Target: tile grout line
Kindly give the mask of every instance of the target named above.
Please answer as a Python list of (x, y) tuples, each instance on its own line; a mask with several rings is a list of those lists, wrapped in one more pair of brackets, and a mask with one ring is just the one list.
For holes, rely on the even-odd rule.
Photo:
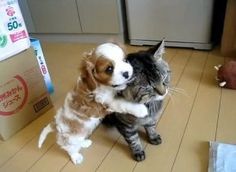
[[(209, 54), (208, 52), (207, 57), (204, 64), (203, 69), (201, 73), (200, 80), (198, 84), (198, 85), (194, 98), (192, 105), (191, 110), (188, 117), (184, 130), (183, 134), (181, 138), (181, 140), (178, 147), (178, 150), (175, 156), (173, 164), (171, 168), (171, 172), (173, 171), (175, 164), (176, 161), (181, 147), (183, 141), (188, 125), (188, 124), (190, 120), (191, 116), (194, 106), (199, 90), (199, 88), (201, 84), (203, 77), (204, 72), (205, 74), (206, 66), (207, 62), (209, 58)], [(191, 57), (193, 54), (192, 52)]]

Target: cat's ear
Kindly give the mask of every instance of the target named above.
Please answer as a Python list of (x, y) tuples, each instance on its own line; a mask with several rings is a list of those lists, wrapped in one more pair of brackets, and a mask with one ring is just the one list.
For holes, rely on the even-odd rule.
[(165, 52), (165, 43), (164, 39), (157, 45), (159, 45), (156, 50), (153, 56), (154, 56), (156, 60), (162, 59), (162, 56)]
[(165, 43), (164, 39), (156, 45), (147, 50), (148, 53), (152, 54), (155, 58), (155, 59), (159, 60), (157, 59), (161, 59), (163, 54), (164, 54), (165, 50)]

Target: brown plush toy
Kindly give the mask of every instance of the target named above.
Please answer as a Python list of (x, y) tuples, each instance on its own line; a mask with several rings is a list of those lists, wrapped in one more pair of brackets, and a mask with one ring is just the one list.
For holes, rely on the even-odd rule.
[(227, 62), (223, 65), (215, 66), (215, 68), (217, 71), (217, 79), (219, 83), (220, 88), (221, 87), (233, 89), (236, 89), (236, 61), (230, 61), (228, 62)]

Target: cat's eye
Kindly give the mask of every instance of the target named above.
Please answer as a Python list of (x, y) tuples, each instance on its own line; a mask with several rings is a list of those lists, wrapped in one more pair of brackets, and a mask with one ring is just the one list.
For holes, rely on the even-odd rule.
[(163, 80), (164, 82), (167, 77), (167, 75), (161, 75), (162, 82)]
[(114, 69), (114, 67), (112, 66), (108, 66), (105, 71), (107, 74), (112, 74)]
[(163, 82), (164, 87), (165, 86), (168, 86), (168, 83), (167, 82)]

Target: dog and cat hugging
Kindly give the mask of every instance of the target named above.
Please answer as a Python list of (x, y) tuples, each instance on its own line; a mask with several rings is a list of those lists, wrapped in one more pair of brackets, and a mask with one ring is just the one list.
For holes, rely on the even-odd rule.
[(120, 45), (113, 43), (106, 43), (99, 45), (93, 50), (85, 54), (80, 64), (79, 75), (73, 89), (67, 93), (64, 103), (58, 110), (53, 121), (48, 124), (42, 131), (39, 138), (38, 147), (41, 148), (43, 143), (50, 132), (56, 132), (56, 142), (61, 148), (67, 152), (74, 164), (79, 164), (83, 161), (83, 157), (79, 150), (82, 148), (88, 148), (92, 143), (89, 137), (98, 125), (103, 121), (104, 124), (114, 125), (127, 142), (133, 157), (137, 161), (141, 161), (145, 159), (145, 153), (139, 137), (138, 130), (140, 127), (144, 127), (150, 144), (159, 145), (162, 141), (160, 136), (156, 130), (156, 124), (162, 112), (162, 107), (163, 101), (168, 92), (170, 81), (170, 70), (168, 64), (162, 58), (164, 51), (164, 40), (158, 44), (146, 50), (128, 54), (125, 54), (124, 50)]

